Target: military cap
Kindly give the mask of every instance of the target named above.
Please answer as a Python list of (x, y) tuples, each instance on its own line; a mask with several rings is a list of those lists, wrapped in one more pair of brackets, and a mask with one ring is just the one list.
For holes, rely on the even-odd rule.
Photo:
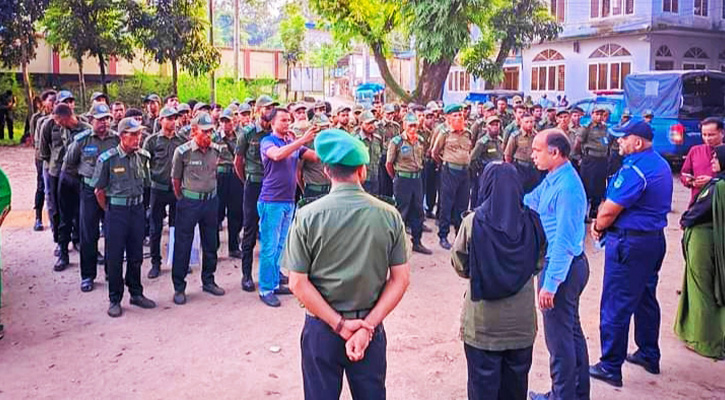
[(318, 109), (323, 108), (321, 109), (326, 109), (326, 105), (323, 101), (319, 100), (314, 103), (314, 109)]
[(164, 118), (173, 116), (178, 115), (178, 110), (172, 107), (163, 107), (159, 113), (159, 118)]
[(418, 124), (418, 118), (412, 113), (407, 113), (404, 118), (403, 122), (406, 124)]
[(97, 101), (97, 99), (102, 97), (106, 99), (107, 102), (108, 100), (108, 98), (104, 93), (100, 92), (94, 92), (91, 96), (91, 102)]
[(196, 117), (192, 119), (191, 124), (198, 126), (201, 130), (205, 131), (210, 130), (214, 128), (214, 124), (212, 119), (210, 115), (205, 112), (200, 112)]
[(654, 136), (653, 130), (649, 123), (642, 121), (635, 122), (630, 122), (623, 125), (612, 128), (612, 132), (613, 136), (618, 137), (625, 137), (631, 135), (635, 135), (647, 140), (652, 141)]
[(63, 103), (67, 100), (75, 100), (74, 96), (73, 96), (72, 92), (71, 92), (67, 90), (62, 90), (58, 93), (56, 101), (59, 103)]
[(144, 104), (152, 101), (160, 103), (162, 102), (160, 97), (156, 94), (150, 94), (146, 96), (143, 101)]
[(96, 103), (92, 108), (90, 114), (94, 119), (101, 119), (107, 117), (112, 117), (111, 112), (108, 106), (104, 103)]
[(395, 105), (391, 103), (388, 103), (384, 105), (383, 110), (384, 113), (392, 113), (396, 112)]
[(365, 109), (365, 107), (361, 104), (358, 103), (353, 106), (352, 111), (356, 113), (362, 113)]
[(571, 112), (568, 109), (564, 108), (559, 108), (556, 113), (556, 116), (558, 116), (562, 114), (568, 114)]
[(233, 120), (234, 112), (231, 108), (228, 108), (224, 109), (219, 117), (220, 120), (223, 119)]
[(650, 116), (654, 117), (654, 111), (651, 109), (646, 109), (645, 111), (644, 109), (643, 116), (646, 117)]
[(257, 98), (256, 103), (256, 105), (260, 107), (274, 106), (278, 106), (280, 104), (279, 103), (273, 100), (270, 96), (266, 95), (261, 95)]
[(311, 122), (315, 125), (322, 127), (325, 127), (330, 126), (330, 122), (327, 116), (323, 114), (319, 115), (314, 116)]
[(575, 112), (583, 114), (585, 114), (584, 110), (580, 107), (579, 106), (575, 106), (570, 109), (571, 112)]
[(488, 101), (484, 103), (483, 104), (483, 109), (486, 110), (492, 110), (496, 107), (495, 106), (492, 102)]
[(558, 109), (554, 106), (552, 105), (548, 106), (546, 108), (547, 113), (548, 112), (552, 112), (550, 111), (556, 112), (557, 110)]
[(205, 109), (209, 111), (211, 111), (211, 107), (207, 104), (202, 102), (199, 102), (195, 104), (193, 109), (195, 113), (196, 112), (200, 110)]
[(434, 111), (426, 108), (425, 110), (424, 108), (423, 114), (427, 116), (428, 115), (434, 115), (435, 113)]
[(232, 103), (227, 107), (227, 108), (232, 111), (233, 114), (238, 114), (239, 107), (238, 104)]
[(519, 102), (523, 102), (523, 100), (521, 96), (517, 95), (515, 95), (514, 97), (513, 95), (512, 102), (514, 103)]
[(608, 111), (607, 108), (600, 104), (596, 104), (593, 109), (592, 113), (603, 112)]
[(245, 113), (251, 113), (251, 107), (248, 103), (244, 102), (245, 103), (240, 104), (238, 111), (240, 114)]
[(325, 164), (349, 166), (354, 167), (368, 164), (370, 160), (367, 148), (363, 142), (353, 137), (348, 133), (339, 129), (325, 129), (317, 135), (314, 141), (315, 150), (319, 157), (321, 162)]
[(486, 119), (486, 124), (491, 124), (492, 122), (496, 122), (496, 121), (500, 123), (501, 122), (500, 118), (496, 115), (492, 115)]
[(440, 110), (440, 107), (437, 102), (433, 101), (429, 101), (426, 106), (429, 110), (436, 111)]
[(622, 117), (631, 117), (632, 115), (632, 114), (629, 108), (625, 108), (622, 113)]
[(241, 103), (237, 100), (235, 99), (230, 102), (230, 105), (234, 105), (238, 107), (240, 104)]
[(244, 99), (243, 103), (251, 106), (251, 104), (256, 102), (254, 98), (250, 97), (248, 97)]
[(307, 107), (306, 104), (302, 102), (300, 102), (295, 104), (291, 107), (291, 111), (296, 111), (300, 109), (305, 109), (306, 111)]
[(535, 109), (539, 108), (537, 109), (541, 109), (544, 107), (540, 104), (535, 104), (531, 106), (531, 108)]
[(461, 104), (456, 103), (452, 103), (445, 106), (443, 110), (444, 114), (449, 114), (462, 111), (463, 108)]
[(181, 103), (176, 107), (176, 111), (180, 114), (184, 112), (190, 112), (191, 110), (190, 106), (186, 103)]
[(348, 106), (343, 105), (339, 106), (334, 110), (333, 115), (338, 115), (346, 111), (348, 112), (352, 110), (351, 109), (349, 106)]
[(364, 123), (374, 122), (376, 119), (372, 112), (370, 111), (364, 111), (360, 116), (360, 120)]
[(530, 100), (532, 99), (527, 99), (527, 101), (523, 104), (525, 107), (530, 109), (535, 107), (536, 105)]
[(117, 130), (119, 134), (128, 133), (138, 132), (144, 129), (144, 127), (136, 118), (132, 117), (126, 117), (121, 120), (118, 125), (118, 129)]

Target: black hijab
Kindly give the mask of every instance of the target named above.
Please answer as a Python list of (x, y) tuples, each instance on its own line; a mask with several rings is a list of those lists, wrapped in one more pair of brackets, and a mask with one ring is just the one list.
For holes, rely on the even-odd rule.
[(475, 210), (469, 254), (469, 262), (471, 285), (471, 297), (473, 301), (502, 299), (516, 294), (535, 273), (545, 235), (538, 216), (535, 212), (523, 205), (523, 186), (514, 165), (495, 162), (487, 165), (481, 177), (479, 196), (482, 202)]

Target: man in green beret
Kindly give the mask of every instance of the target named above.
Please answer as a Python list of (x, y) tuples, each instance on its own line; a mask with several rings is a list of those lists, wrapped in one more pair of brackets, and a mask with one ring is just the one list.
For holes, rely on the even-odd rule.
[(409, 283), (408, 255), (403, 220), (394, 207), (364, 192), (362, 185), (366, 178), (369, 155), (363, 143), (343, 131), (330, 129), (317, 134), (315, 147), (333, 185), (328, 195), (298, 210), (288, 236), (282, 264), (290, 271), (289, 286), (307, 312), (301, 338), (302, 371), (305, 399), (335, 399), (340, 397), (343, 373), (347, 376), (354, 398), (385, 399), (386, 353), (386, 335), (382, 322), (401, 300)]

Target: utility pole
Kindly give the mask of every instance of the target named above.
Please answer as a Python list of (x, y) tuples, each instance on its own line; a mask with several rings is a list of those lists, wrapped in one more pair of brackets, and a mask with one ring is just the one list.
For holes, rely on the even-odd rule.
[(239, 36), (240, 36), (239, 1), (241, 0), (234, 0), (234, 38), (233, 42), (234, 60), (234, 75), (235, 83), (239, 81), (240, 77), (239, 61), (240, 43)]
[[(208, 10), (210, 26), (209, 27), (209, 40), (211, 45), (214, 46), (213, 26), (214, 24), (214, 0), (208, 0)], [(216, 92), (215, 83), (215, 72), (212, 70), (210, 73), (210, 103), (215, 103), (215, 90)]]

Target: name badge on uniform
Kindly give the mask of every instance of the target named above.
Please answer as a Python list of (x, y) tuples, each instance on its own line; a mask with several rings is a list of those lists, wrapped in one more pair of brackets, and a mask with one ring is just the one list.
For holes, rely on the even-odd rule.
[(115, 174), (121, 174), (126, 172), (126, 168), (123, 166), (116, 166), (112, 168), (112, 172)]
[(412, 152), (412, 147), (409, 145), (403, 145), (400, 150), (402, 154), (407, 154), (411, 152)]
[(624, 181), (624, 180), (623, 176), (619, 175), (615, 181), (613, 185), (614, 185), (614, 188), (619, 189), (623, 183)]
[(203, 164), (201, 160), (192, 160), (194, 161), (190, 161), (189, 165), (192, 166), (201, 166)]
[(83, 147), (82, 151), (85, 156), (93, 156), (97, 155), (98, 151), (98, 146), (96, 145), (88, 145), (84, 147)]
[(497, 152), (497, 149), (495, 148), (490, 148), (486, 151), (489, 153), (493, 153)]

